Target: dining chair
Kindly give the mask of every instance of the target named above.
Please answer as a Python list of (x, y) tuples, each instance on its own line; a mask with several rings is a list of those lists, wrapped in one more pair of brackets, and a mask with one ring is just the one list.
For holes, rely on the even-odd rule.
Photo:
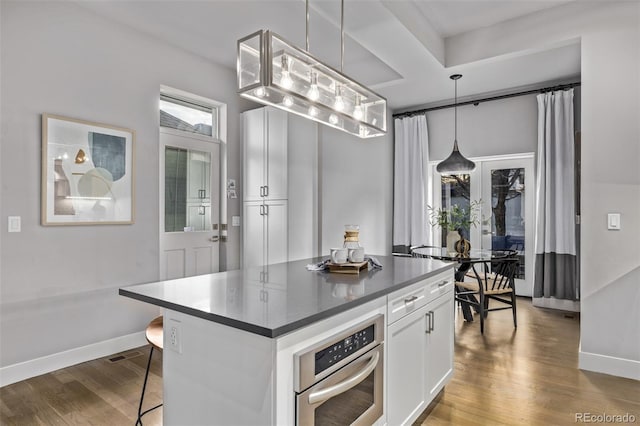
[[(480, 317), (480, 323), (481, 333), (484, 334), (484, 321), (489, 311), (512, 309), (514, 327), (517, 328), (516, 307), (516, 298), (514, 288), (515, 275), (518, 269), (519, 259), (511, 257), (486, 260), (469, 261), (469, 269), (462, 279), (472, 277), (471, 281), (456, 281), (457, 291), (455, 297), (457, 301), (474, 306)], [(490, 299), (509, 306), (489, 308)]]

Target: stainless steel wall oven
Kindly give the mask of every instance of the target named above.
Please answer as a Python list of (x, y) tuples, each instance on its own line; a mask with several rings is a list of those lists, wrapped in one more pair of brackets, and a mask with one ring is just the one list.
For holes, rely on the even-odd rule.
[(294, 355), (295, 376), (296, 424), (301, 426), (318, 425), (371, 425), (383, 415), (383, 363), (384, 315), (377, 315)]

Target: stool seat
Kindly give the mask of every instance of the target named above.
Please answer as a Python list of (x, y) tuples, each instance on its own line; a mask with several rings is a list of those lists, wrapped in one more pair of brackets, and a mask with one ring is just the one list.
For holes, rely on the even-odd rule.
[(162, 350), (163, 348), (163, 317), (159, 316), (152, 320), (148, 325), (145, 332), (146, 338), (149, 343), (157, 349)]

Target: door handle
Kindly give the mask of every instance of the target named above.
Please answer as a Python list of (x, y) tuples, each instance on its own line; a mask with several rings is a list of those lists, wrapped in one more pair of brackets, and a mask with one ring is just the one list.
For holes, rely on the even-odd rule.
[(210, 238), (209, 241), (214, 242), (218, 242), (219, 240), (219, 236), (214, 236)]
[(309, 394), (308, 399), (309, 404), (316, 404), (321, 403), (352, 388), (360, 383), (369, 376), (369, 375), (376, 367), (379, 361), (380, 356), (378, 351), (375, 351), (375, 354), (371, 356), (370, 361), (360, 372), (337, 384), (316, 392)]
[(493, 232), (490, 230), (483, 230), (482, 233), (484, 235), (493, 235)]

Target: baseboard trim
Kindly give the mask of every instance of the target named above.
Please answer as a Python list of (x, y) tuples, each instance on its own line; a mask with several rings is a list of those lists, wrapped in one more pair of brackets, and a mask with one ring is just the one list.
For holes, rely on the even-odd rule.
[(135, 333), (72, 349), (0, 368), (0, 387), (1, 387), (73, 365), (103, 357), (116, 353), (142, 346), (147, 344), (144, 331)]
[(636, 380), (640, 380), (640, 361), (632, 360), (585, 352), (579, 349), (579, 369), (597, 372)]

